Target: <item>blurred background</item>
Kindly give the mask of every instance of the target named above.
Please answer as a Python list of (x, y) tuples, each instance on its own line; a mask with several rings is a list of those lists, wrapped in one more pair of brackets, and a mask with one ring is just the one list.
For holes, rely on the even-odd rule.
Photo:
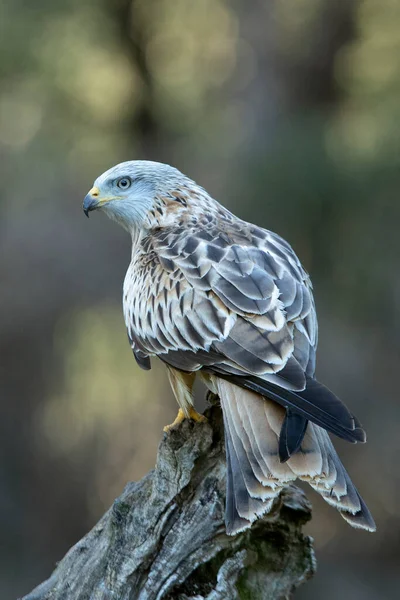
[(400, 548), (399, 390), (400, 216), (400, 3), (396, 0), (205, 0), (190, 2), (183, 0), (1, 0), (0, 17), (0, 598), (15, 599), (47, 577), (69, 547), (90, 529), (128, 481), (142, 477), (153, 465), (163, 425), (172, 421), (176, 412), (163, 369), (154, 363), (151, 376), (137, 368), (127, 342), (121, 307), (122, 280), (130, 258), (130, 240), (126, 233), (96, 213), (88, 222), (81, 211), (82, 200), (97, 175), (122, 160), (144, 158), (171, 163), (206, 187), (210, 193), (242, 217), (278, 232), (290, 241), (312, 275), (320, 322), (318, 377), (337, 392), (360, 418), (369, 433), (366, 447), (337, 443), (341, 456), (376, 519), (379, 531), (374, 535), (354, 530), (309, 489), (315, 512), (308, 532), (314, 537), (319, 569), (314, 579), (296, 593), (296, 599), (382, 599), (398, 597)]

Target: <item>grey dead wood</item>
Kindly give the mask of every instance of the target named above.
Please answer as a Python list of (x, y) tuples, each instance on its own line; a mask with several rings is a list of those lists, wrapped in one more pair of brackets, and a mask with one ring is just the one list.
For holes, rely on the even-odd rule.
[(156, 467), (140, 481), (130, 483), (93, 529), (66, 554), (49, 579), (25, 596), (23, 600), (246, 600), (286, 599), (294, 589), (311, 577), (316, 567), (311, 539), (302, 533), (302, 527), (311, 517), (310, 504), (301, 490), (293, 486), (286, 489), (272, 513), (258, 521), (247, 531), (234, 537), (226, 536), (224, 527), (225, 465), (222, 419), (219, 407), (213, 406), (205, 412), (209, 423), (185, 421), (176, 429), (164, 435), (159, 448)]

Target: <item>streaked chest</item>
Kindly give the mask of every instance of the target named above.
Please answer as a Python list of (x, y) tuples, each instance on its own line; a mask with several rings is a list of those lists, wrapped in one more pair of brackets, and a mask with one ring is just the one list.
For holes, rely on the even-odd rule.
[(163, 271), (155, 256), (154, 252), (145, 253), (140, 251), (133, 256), (125, 277), (123, 289), (123, 307), (125, 322), (129, 332), (133, 334), (132, 337), (142, 337), (145, 331), (151, 328), (151, 324), (155, 305), (155, 299), (159, 294), (162, 287)]

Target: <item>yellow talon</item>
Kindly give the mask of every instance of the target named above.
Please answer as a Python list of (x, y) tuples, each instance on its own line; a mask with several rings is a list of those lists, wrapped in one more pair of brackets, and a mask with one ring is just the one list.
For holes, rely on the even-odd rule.
[(180, 407), (177, 415), (175, 419), (171, 424), (167, 425), (163, 428), (163, 431), (168, 433), (170, 431), (177, 426), (186, 418), (184, 413), (182, 409)]
[(203, 415), (199, 413), (192, 407), (191, 407), (189, 411), (189, 414), (190, 418), (196, 422), (201, 422), (203, 423), (207, 422), (207, 418)]
[(189, 413), (187, 416), (181, 408), (179, 410), (176, 418), (171, 424), (164, 427), (163, 431), (168, 433), (169, 432), (176, 427), (186, 419), (189, 418), (197, 422), (207, 422), (207, 418), (199, 413), (192, 407), (189, 408)]

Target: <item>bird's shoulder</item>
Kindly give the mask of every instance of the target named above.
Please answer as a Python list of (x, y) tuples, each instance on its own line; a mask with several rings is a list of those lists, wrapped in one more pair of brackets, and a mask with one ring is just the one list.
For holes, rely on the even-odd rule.
[[(252, 276), (272, 279), (279, 282), (283, 279), (282, 287), (287, 287), (287, 282), (291, 280), (305, 286), (311, 291), (312, 287), (310, 278), (290, 244), (276, 233), (240, 219), (215, 201), (199, 202), (181, 213), (178, 218), (165, 227), (157, 227), (152, 230), (142, 247), (145, 254), (168, 271), (172, 272), (180, 269), (198, 279), (211, 279), (216, 270), (222, 271), (226, 268), (239, 273), (241, 277), (251, 280)], [(143, 257), (142, 262), (147, 262), (150, 258)]]

